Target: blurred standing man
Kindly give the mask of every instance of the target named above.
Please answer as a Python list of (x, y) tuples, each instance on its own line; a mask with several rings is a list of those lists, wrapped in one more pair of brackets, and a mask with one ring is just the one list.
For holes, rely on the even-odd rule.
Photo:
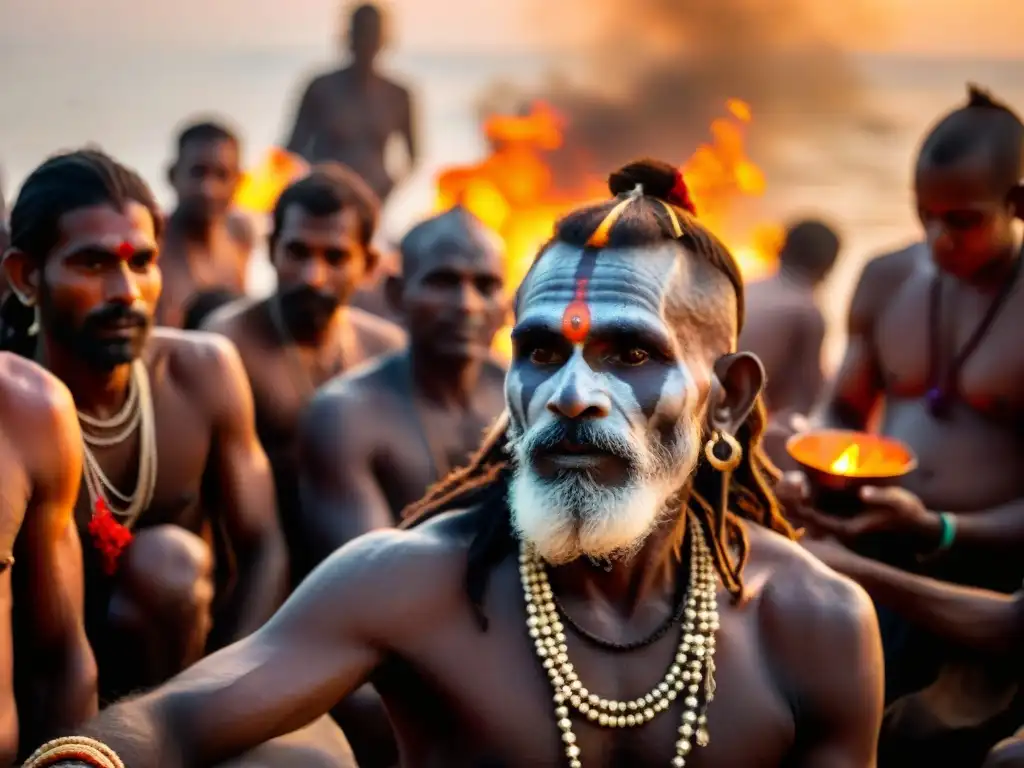
[(191, 306), (205, 294), (229, 291), (236, 295), (243, 295), (254, 235), (247, 220), (231, 211), (231, 204), (241, 176), (240, 140), (229, 128), (215, 122), (199, 122), (186, 127), (178, 137), (178, 155), (168, 171), (168, 179), (176, 194), (178, 205), (169, 218), (161, 247), (161, 267), (163, 275), (163, 291), (158, 308), (157, 320), (159, 325), (182, 328)]
[(819, 221), (804, 220), (789, 227), (780, 256), (780, 271), (776, 276), (750, 285), (747, 290), (748, 323), (740, 337), (739, 348), (754, 353), (762, 360), (767, 373), (766, 402), (771, 414), (794, 413), (807, 414), (819, 396), (823, 381), (821, 358), (826, 327), (816, 293), (833, 268), (840, 249), (840, 239), (832, 228)]
[(384, 18), (381, 10), (374, 4), (364, 4), (355, 9), (351, 17), (348, 40), (351, 59), (348, 66), (314, 78), (303, 94), (287, 148), (312, 163), (327, 161), (340, 162), (357, 172), (369, 185), (384, 204), (396, 183), (385, 166), (385, 151), (389, 140), (397, 133), (405, 145), (409, 169), (416, 164), (418, 155), (411, 97), (405, 88), (385, 78), (376, 71), (375, 61), (385, 42)]

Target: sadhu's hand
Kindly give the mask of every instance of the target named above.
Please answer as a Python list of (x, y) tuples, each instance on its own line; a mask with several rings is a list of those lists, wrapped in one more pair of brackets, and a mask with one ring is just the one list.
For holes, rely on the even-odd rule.
[(917, 496), (904, 488), (864, 486), (859, 493), (864, 508), (849, 517), (823, 515), (812, 510), (815, 525), (825, 532), (834, 536), (844, 542), (853, 542), (868, 534), (901, 536), (913, 541), (922, 551), (935, 547), (940, 535), (939, 517), (928, 510)]
[(796, 527), (805, 529), (808, 534), (815, 537), (820, 532), (816, 521), (820, 518), (825, 516), (812, 507), (810, 484), (805, 474), (799, 471), (790, 471), (784, 473), (775, 486), (775, 495), (787, 519)]

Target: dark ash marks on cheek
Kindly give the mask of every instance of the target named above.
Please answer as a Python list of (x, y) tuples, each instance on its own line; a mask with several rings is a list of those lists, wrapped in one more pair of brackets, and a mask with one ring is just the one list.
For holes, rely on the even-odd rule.
[(640, 406), (645, 418), (649, 422), (653, 419), (666, 395), (664, 391), (666, 383), (669, 379), (672, 368), (665, 364), (653, 361), (640, 368), (627, 382)]
[(537, 393), (538, 388), (551, 376), (558, 373), (547, 372), (536, 369), (531, 366), (521, 366), (517, 373), (521, 385), (520, 394), (520, 412), (524, 429), (528, 424), (530, 411), (529, 407)]

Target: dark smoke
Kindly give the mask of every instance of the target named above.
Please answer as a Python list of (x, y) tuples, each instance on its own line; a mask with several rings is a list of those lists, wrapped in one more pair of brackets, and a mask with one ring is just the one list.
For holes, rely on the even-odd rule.
[[(535, 0), (536, 24), (572, 30), (589, 24), (578, 64), (585, 77), (575, 82), (553, 82), (539, 92), (519, 95), (545, 99), (567, 118), (565, 149), (552, 158), (556, 169), (565, 179), (583, 170), (602, 174), (639, 155), (650, 155), (681, 165), (699, 144), (707, 140), (710, 121), (725, 114), (725, 100), (734, 96), (749, 103), (755, 120), (747, 133), (749, 155), (766, 170), (770, 185), (853, 171), (873, 172), (865, 166), (864, 135), (877, 139), (890, 128), (872, 109), (867, 89), (850, 58), (833, 43), (838, 30), (856, 24), (861, 31), (881, 31), (867, 0), (851, 0), (846, 4), (804, 0), (579, 0)], [(821, 14), (831, 14), (830, 25), (822, 23)]]

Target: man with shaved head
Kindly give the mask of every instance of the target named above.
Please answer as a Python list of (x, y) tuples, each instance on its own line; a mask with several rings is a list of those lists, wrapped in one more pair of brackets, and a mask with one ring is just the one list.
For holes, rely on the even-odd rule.
[[(839, 518), (797, 509), (811, 525), (834, 535), (864, 554), (898, 567), (949, 582), (1009, 593), (1019, 588), (1024, 574), (1024, 430), (1024, 348), (1019, 341), (1024, 314), (1019, 226), (1024, 214), (1024, 122), (1006, 105), (973, 86), (966, 104), (941, 118), (922, 141), (915, 172), (916, 203), (927, 242), (877, 259), (866, 266), (850, 308), (848, 350), (823, 414), (826, 425), (865, 430), (881, 408), (881, 433), (905, 442), (917, 455), (918, 467), (896, 487), (864, 489), (865, 508), (853, 517)], [(1015, 694), (1014, 676), (963, 653), (955, 637), (917, 626), (914, 609), (905, 603), (879, 607), (886, 656), (887, 698), (892, 702), (882, 740), (885, 765), (931, 764), (934, 760), (963, 765), (992, 745)], [(782, 494), (806, 490), (799, 475)], [(1024, 716), (1024, 696), (1019, 696), (1017, 722)]]
[[(612, 199), (569, 213), (538, 256), (517, 297), (513, 361), (506, 380), (505, 411), (468, 467), (450, 474), (410, 513), (401, 530), (384, 529), (357, 538), (321, 564), (264, 630), (200, 663), (161, 689), (109, 709), (64, 746), (100, 740), (132, 768), (213, 765), (314, 718), (362, 683), (372, 680), (388, 708), (406, 766), (508, 766), (678, 768), (872, 767), (881, 712), (880, 642), (871, 604), (858, 586), (829, 570), (795, 544), (768, 486), (773, 470), (758, 446), (764, 426), (763, 369), (752, 355), (735, 352), (743, 319), (743, 285), (733, 256), (695, 219), (682, 178), (671, 166), (644, 160), (611, 175)], [(40, 766), (57, 748), (49, 745), (39, 754)]]
[(494, 236), (470, 212), (457, 207), (415, 226), (401, 242), (402, 276), (389, 279), (389, 299), (403, 318), (410, 340), (407, 350), (385, 357), (357, 374), (337, 379), (320, 391), (303, 418), (302, 430), (302, 506), (307, 538), (320, 560), (348, 541), (371, 530), (396, 525), (404, 508), (422, 497), (427, 488), (466, 462), (484, 432), (502, 410), (503, 369), (490, 358), (490, 344), (506, 317), (507, 300), (504, 292), (502, 258)]
[(395, 325), (348, 305), (349, 299), (378, 258), (371, 244), (377, 225), (379, 202), (363, 181), (350, 170), (337, 164), (324, 164), (287, 188), (280, 196), (273, 214), (273, 228), (269, 238), (270, 256), (277, 273), (277, 290), (271, 297), (256, 301), (245, 299), (222, 308), (207, 319), (204, 328), (227, 336), (239, 349), (255, 398), (257, 431), (274, 469), (279, 512), (289, 543), (295, 582), (308, 570), (306, 543), (301, 540), (298, 527), (298, 465), (297, 434), (300, 414), (318, 387), (328, 380), (373, 358), (404, 346), (405, 334)]

